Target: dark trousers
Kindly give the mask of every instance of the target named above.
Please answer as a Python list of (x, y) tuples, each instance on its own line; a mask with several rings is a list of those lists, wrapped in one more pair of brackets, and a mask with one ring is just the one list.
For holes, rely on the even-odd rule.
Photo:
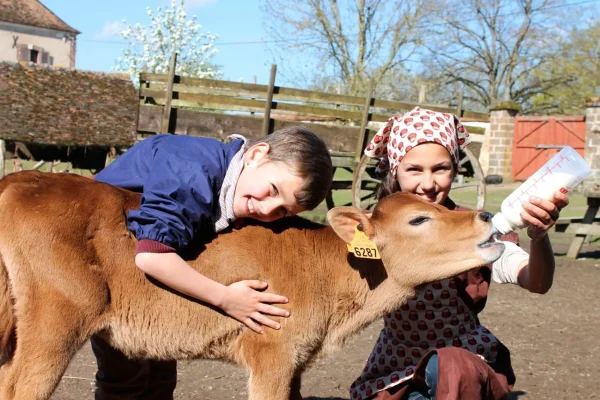
[(120, 351), (112, 347), (98, 336), (94, 335), (91, 339), (92, 348), (97, 360), (98, 370), (96, 377), (96, 385), (95, 400), (172, 400), (177, 381), (177, 366), (176, 361), (134, 360), (128, 358)]

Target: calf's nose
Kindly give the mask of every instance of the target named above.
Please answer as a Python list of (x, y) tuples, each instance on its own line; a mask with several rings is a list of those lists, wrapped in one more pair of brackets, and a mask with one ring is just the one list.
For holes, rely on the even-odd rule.
[(491, 221), (493, 216), (491, 213), (487, 212), (482, 212), (479, 214), (479, 218), (485, 222), (489, 222)]

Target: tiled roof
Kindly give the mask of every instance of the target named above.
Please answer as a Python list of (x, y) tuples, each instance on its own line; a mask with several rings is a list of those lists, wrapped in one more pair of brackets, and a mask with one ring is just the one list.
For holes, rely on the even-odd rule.
[(40, 2), (36, 0), (0, 0), (0, 21), (8, 22), (18, 24), (51, 29), (77, 34), (81, 33), (68, 25)]
[(101, 73), (78, 70), (60, 69), (32, 64), (22, 65), (17, 63), (1, 62), (0, 69), (0, 139), (46, 144), (80, 146), (131, 146), (136, 140), (136, 115), (138, 99), (137, 91), (128, 76), (123, 74)]

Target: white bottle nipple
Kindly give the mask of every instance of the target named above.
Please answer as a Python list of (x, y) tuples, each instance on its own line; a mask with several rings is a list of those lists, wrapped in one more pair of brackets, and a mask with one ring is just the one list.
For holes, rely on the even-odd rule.
[(493, 218), (492, 219), (492, 223), (495, 228), (502, 234), (506, 234), (511, 232), (514, 230), (511, 223), (508, 220), (505, 215), (504, 215), (500, 212), (496, 214), (495, 214)]

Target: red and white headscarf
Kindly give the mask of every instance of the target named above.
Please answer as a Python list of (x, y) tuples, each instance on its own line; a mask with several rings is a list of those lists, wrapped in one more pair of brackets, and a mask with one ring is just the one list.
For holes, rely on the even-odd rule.
[(470, 141), (469, 133), (455, 115), (437, 112), (416, 107), (411, 111), (402, 115), (389, 118), (386, 123), (382, 126), (363, 153), (369, 157), (381, 159), (376, 169), (378, 173), (385, 172), (389, 167), (395, 176), (399, 164), (407, 153), (414, 147), (424, 143), (434, 142), (443, 146), (448, 150), (454, 164), (458, 166), (459, 156), (459, 150), (463, 150)]

